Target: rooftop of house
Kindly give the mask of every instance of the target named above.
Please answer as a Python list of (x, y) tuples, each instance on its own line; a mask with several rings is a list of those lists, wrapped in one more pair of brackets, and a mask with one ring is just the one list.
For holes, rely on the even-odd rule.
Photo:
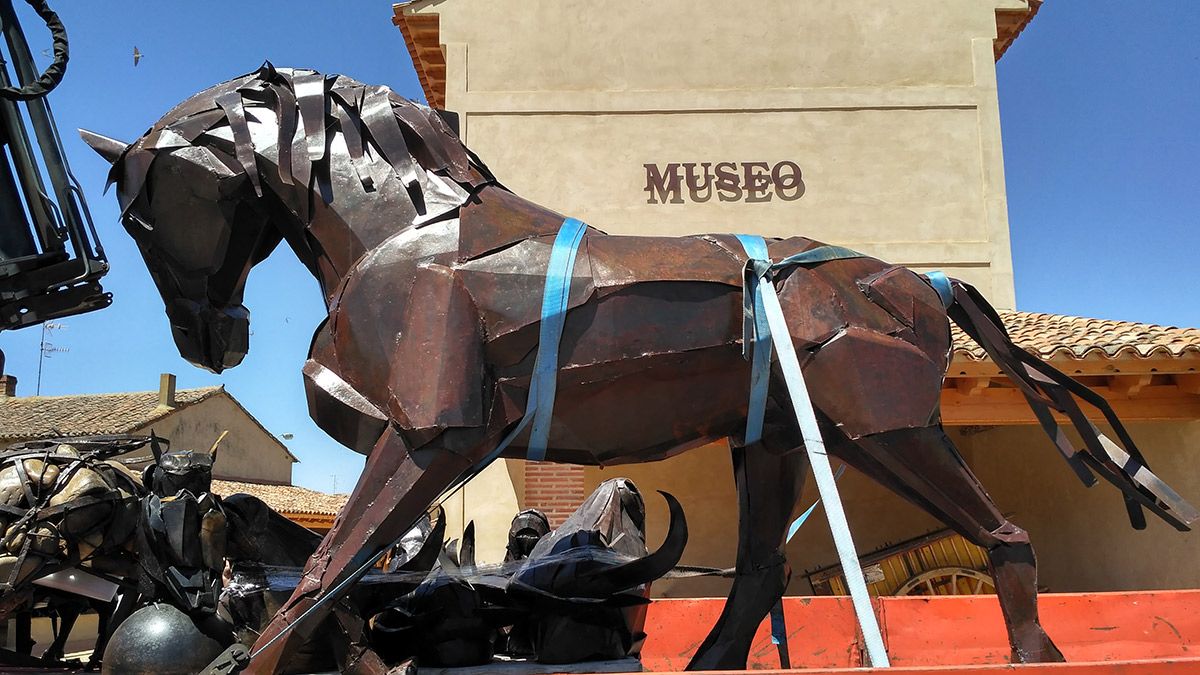
[(225, 392), (222, 386), (178, 390), (174, 394), (174, 406), (160, 405), (160, 392), (154, 391), (66, 395), (58, 396), (0, 396), (0, 442), (15, 439), (36, 439), (57, 437), (131, 433), (169, 415)]
[(324, 516), (335, 516), (348, 500), (348, 494), (330, 494), (292, 485), (278, 485), (226, 480), (214, 480), (212, 484), (212, 492), (223, 497), (238, 493), (248, 494), (260, 499), (274, 510), (289, 516), (300, 514)]
[[(1000, 310), (999, 313), (1011, 337), (1016, 344), (1044, 359), (1063, 358), (1085, 359), (1090, 357), (1125, 358), (1180, 357), (1200, 354), (1200, 328), (1181, 328), (1144, 323), (1007, 310)], [(986, 353), (957, 327), (952, 327), (955, 358), (982, 360), (987, 358)]]
[(239, 402), (221, 386), (176, 390), (174, 374), (163, 374), (158, 391), (77, 394), (53, 396), (17, 396), (16, 379), (9, 375), (0, 375), (0, 447), (15, 442), (63, 437), (143, 433), (152, 424), (218, 396), (226, 398), (284, 452), (294, 462), (299, 461), (284, 444), (280, 442)]

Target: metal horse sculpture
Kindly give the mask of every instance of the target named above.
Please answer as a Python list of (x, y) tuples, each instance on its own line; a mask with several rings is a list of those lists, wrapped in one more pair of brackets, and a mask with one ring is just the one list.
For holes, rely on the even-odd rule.
[[(259, 639), (250, 671), (275, 671), (295, 641), (331, 608), (324, 598), (346, 592), (346, 581), (391, 544), (446, 490), (480, 469), (525, 411), (539, 333), (541, 299), (553, 240), (565, 218), (505, 190), (438, 114), (379, 87), (305, 70), (276, 69), (267, 64), (259, 71), (210, 88), (177, 106), (131, 145), (86, 132), (85, 137), (111, 164), (123, 218), (161, 292), (177, 346), (187, 360), (216, 372), (238, 365), (247, 349), (249, 315), (241, 300), (248, 272), (284, 240), (320, 283), (330, 314), (316, 331), (304, 370), (311, 416), (333, 437), (369, 457), (350, 500), (308, 565), (303, 581)], [(724, 612), (690, 663), (696, 669), (743, 667), (755, 628), (780, 596), (790, 575), (782, 547), (807, 467), (784, 386), (772, 386), (762, 442), (744, 445), (750, 366), (742, 356), (744, 250), (732, 235), (669, 237), (612, 236), (588, 227), (574, 267), (559, 355), (556, 404), (545, 460), (606, 465), (659, 460), (719, 439), (730, 438), (741, 512), (736, 576)], [(1122, 488), (1136, 525), (1144, 506), (1182, 530), (1197, 515), (1149, 472), (1128, 435), (1110, 415), (1123, 450), (1092, 427), (1074, 400), (1092, 393), (1012, 344), (994, 312), (968, 285), (956, 282), (947, 303), (925, 279), (906, 269), (863, 256), (792, 266), (773, 275), (831, 452), (987, 549), (1015, 661), (1057, 661), (1063, 657), (1037, 621), (1035, 559), (1026, 532), (1003, 517), (939, 424), (939, 397), (951, 346), (947, 314), (983, 345), (1026, 395), (1047, 430), (1085, 483), (1104, 477)], [(823, 245), (798, 237), (768, 242), (774, 260)], [(1049, 411), (1064, 411), (1088, 443), (1085, 453), (1072, 448)], [(529, 433), (523, 431), (501, 456), (525, 458)], [(365, 652), (355, 665), (359, 672), (384, 672), (378, 657)]]

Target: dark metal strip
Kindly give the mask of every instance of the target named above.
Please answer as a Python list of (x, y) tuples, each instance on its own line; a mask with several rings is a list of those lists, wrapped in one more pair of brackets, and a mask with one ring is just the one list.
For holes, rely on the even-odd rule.
[(262, 197), (262, 189), (256, 162), (256, 157), (241, 95), (238, 91), (232, 91), (221, 94), (215, 101), (225, 113), (232, 131), (237, 159), (247, 174), (255, 190), (257, 196)]
[(389, 97), (389, 90), (385, 87), (370, 87), (365, 92), (360, 114), (362, 120), (379, 150), (391, 165), (407, 188), (415, 188), (418, 184), (417, 167), (401, 131)]
[(337, 104), (333, 106), (340, 125), (352, 164), (364, 189), (369, 191), (374, 189), (374, 180), (370, 173), (370, 167), (364, 155), (364, 148), (360, 125), (361, 121), (357, 117), (354, 110), (339, 99)]

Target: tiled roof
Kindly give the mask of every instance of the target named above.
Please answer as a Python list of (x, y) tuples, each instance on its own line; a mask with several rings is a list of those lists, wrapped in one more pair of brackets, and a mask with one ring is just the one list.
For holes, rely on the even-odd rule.
[[(1005, 310), (999, 313), (1015, 343), (1044, 359), (1056, 357), (1081, 358), (1095, 355), (1110, 357), (1178, 357), (1187, 354), (1200, 354), (1200, 329), (1171, 327), (1142, 323)], [(987, 359), (986, 352), (955, 326), (953, 330), (954, 351), (955, 357), (973, 360)]]
[(178, 390), (175, 395), (176, 407), (160, 407), (158, 391), (54, 396), (14, 397), (0, 397), (0, 443), (14, 439), (31, 439), (88, 435), (129, 433), (181, 409), (195, 404), (224, 391), (222, 386)]
[(214, 493), (223, 497), (240, 493), (249, 494), (260, 499), (273, 509), (284, 514), (302, 513), (335, 516), (348, 499), (348, 495), (324, 493), (297, 486), (254, 483), (222, 480), (213, 480), (212, 487)]

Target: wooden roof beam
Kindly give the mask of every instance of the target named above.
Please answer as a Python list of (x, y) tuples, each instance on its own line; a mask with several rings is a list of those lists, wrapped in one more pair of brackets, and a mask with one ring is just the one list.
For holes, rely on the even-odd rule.
[(1194, 395), (1200, 395), (1200, 373), (1188, 373), (1184, 374), (1175, 374), (1173, 378), (1176, 385), (1182, 393)]
[[(979, 425), (1014, 425), (1035, 424), (1037, 420), (1020, 390), (1010, 387), (991, 387), (969, 396), (954, 388), (942, 389), (941, 408), (943, 423), (950, 426)], [(1138, 395), (1131, 398), (1118, 395), (1108, 388), (1096, 388), (1095, 391), (1105, 397), (1122, 421), (1189, 421), (1200, 419), (1200, 396), (1181, 393), (1178, 386), (1150, 384), (1139, 389)], [(1087, 416), (1101, 422), (1101, 414), (1090, 406), (1081, 406)], [(1060, 421), (1067, 422), (1064, 417), (1055, 415)]]
[(1108, 377), (1108, 388), (1112, 391), (1114, 395), (1131, 398), (1137, 395), (1144, 388), (1150, 384), (1154, 375), (1147, 373), (1129, 375), (1119, 375)]
[[(1081, 358), (1051, 358), (1046, 362), (1070, 376), (1106, 376), (1147, 373), (1164, 375), (1175, 374), (1200, 373), (1200, 354), (1189, 353), (1181, 356), (1157, 355), (1149, 358), (1131, 357), (1112, 358), (1098, 354)], [(976, 360), (956, 355), (949, 366), (947, 377), (997, 377), (1003, 374), (991, 360)]]

